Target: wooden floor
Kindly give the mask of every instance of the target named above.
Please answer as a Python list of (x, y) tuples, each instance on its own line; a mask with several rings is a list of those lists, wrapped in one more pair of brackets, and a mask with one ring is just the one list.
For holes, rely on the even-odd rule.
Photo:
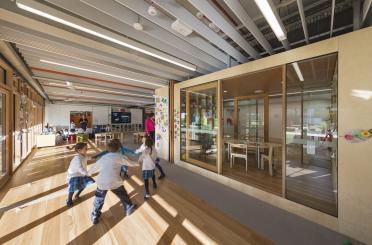
[[(66, 191), (66, 170), (74, 152), (66, 150), (64, 146), (36, 150), (31, 159), (20, 167), (11, 180), (0, 192), (0, 244), (128, 244), (272, 244), (272, 243), (224, 214), (166, 179), (159, 182), (159, 187), (148, 202), (143, 202), (143, 183), (140, 178), (139, 169), (130, 169), (132, 176), (124, 184), (131, 197), (140, 207), (129, 217), (125, 217), (117, 198), (112, 193), (108, 194), (103, 210), (102, 221), (97, 225), (92, 225), (90, 221), (90, 214), (92, 207), (95, 186), (91, 186), (84, 191), (82, 199), (71, 208), (65, 207)], [(90, 153), (94, 153), (94, 149), (90, 148)]]
[(258, 169), (257, 165), (257, 161), (253, 155), (248, 161), (248, 171), (246, 171), (245, 160), (243, 159), (235, 159), (235, 165), (230, 169), (230, 163), (226, 158), (223, 166), (222, 175), (252, 186), (271, 193), (281, 196), (282, 190), (282, 176), (281, 165), (274, 171), (274, 175), (270, 177), (268, 166), (269, 165), (265, 164), (265, 169), (263, 170)]
[[(334, 191), (334, 187), (332, 183), (332, 174), (330, 169), (325, 168), (312, 165), (303, 166), (290, 162), (292, 163), (287, 165), (286, 192), (286, 198), (299, 203), (329, 214), (337, 217), (337, 192)], [(277, 168), (274, 172), (274, 176), (270, 176), (267, 164), (265, 161), (265, 170), (261, 170), (257, 168), (257, 162), (254, 157), (250, 157), (248, 161), (248, 172), (245, 168), (245, 159), (235, 159), (236, 162), (232, 168), (230, 168), (230, 163), (226, 158), (223, 166), (222, 175), (268, 192), (281, 196), (282, 192), (282, 173), (280, 160), (277, 160)]]

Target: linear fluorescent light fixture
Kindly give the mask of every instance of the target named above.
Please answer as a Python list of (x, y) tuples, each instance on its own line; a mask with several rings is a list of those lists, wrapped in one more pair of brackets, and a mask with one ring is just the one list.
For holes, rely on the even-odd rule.
[(297, 62), (293, 62), (295, 63), (292, 63), (292, 65), (298, 77), (301, 82), (304, 82), (304, 78)]
[(40, 61), (45, 63), (52, 64), (56, 65), (70, 68), (79, 70), (86, 71), (93, 73), (110, 76), (112, 77), (125, 79), (128, 80), (146, 84), (162, 87), (164, 87), (164, 85), (160, 85), (158, 84), (145, 81), (127, 77), (126, 76), (122, 76), (109, 73), (102, 72), (94, 70), (84, 68), (75, 66), (73, 66), (61, 63), (51, 61), (47, 60), (40, 59)]
[(192, 71), (196, 71), (196, 66), (192, 66), (186, 65), (170, 59), (143, 49), (130, 44), (111, 37), (95, 31), (68, 21), (60, 18), (39, 10), (18, 2), (16, 2), (16, 4), (19, 8), (46, 18), (68, 26), (87, 33), (101, 38), (120, 45), (131, 49), (139, 52), (156, 58), (167, 62), (184, 68)]
[(139, 94), (131, 93), (121, 92), (109, 90), (102, 89), (92, 88), (81, 86), (74, 86), (78, 89), (84, 89), (88, 91), (90, 91), (105, 92), (112, 93), (126, 95), (131, 96), (144, 97), (149, 98), (153, 98), (153, 96)]
[[(103, 89), (94, 88), (82, 86), (75, 86), (73, 87), (79, 90), (93, 91), (102, 92), (112, 93), (120, 95), (125, 95), (132, 96), (149, 98), (153, 98), (153, 96), (140, 94), (123, 92), (116, 91)], [(46, 86), (50, 85), (51, 86), (55, 86), (59, 87), (64, 88), (67, 86), (68, 87), (70, 86), (59, 83), (55, 83), (51, 82), (46, 85)]]
[(270, 0), (255, 0), (255, 2), (258, 7), (273, 31), (278, 39), (281, 41), (283, 41), (288, 38), (287, 37), (284, 29), (279, 22), (277, 16), (274, 12), (273, 6), (275, 9), (275, 6), (268, 1), (272, 1)]
[[(131, 100), (123, 99), (110, 99), (106, 97), (89, 96), (87, 95), (79, 95), (79, 98), (87, 98), (100, 99), (105, 100), (120, 101), (131, 102), (147, 104), (152, 102), (144, 101)], [(48, 92), (48, 94), (52, 94), (57, 96), (66, 97), (66, 94), (62, 93), (54, 92)], [(76, 98), (74, 93), (71, 97), (71, 95), (68, 95), (72, 98)]]

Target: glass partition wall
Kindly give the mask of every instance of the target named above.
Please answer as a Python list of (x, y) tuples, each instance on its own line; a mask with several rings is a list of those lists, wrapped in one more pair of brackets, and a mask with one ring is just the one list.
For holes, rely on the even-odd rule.
[(337, 54), (332, 54), (287, 65), (286, 124), (286, 198), (332, 215), (337, 216), (337, 141), (338, 137), (337, 128)]
[(224, 80), (222, 82), (223, 110), (222, 114), (223, 128), (224, 151), (222, 165), (222, 175), (256, 187), (277, 195), (282, 195), (281, 133), (282, 123), (281, 117), (282, 111), (282, 99), (281, 101), (283, 71), (282, 67), (275, 68)]
[[(332, 215), (337, 216), (337, 69), (337, 54), (331, 54), (261, 71), (188, 88), (181, 89), (181, 160), (216, 172), (227, 177)], [(221, 129), (217, 123), (222, 122)]]

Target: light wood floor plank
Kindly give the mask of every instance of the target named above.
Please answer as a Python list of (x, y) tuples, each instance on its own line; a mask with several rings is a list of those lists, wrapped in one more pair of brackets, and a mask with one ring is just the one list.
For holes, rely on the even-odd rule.
[[(147, 202), (143, 201), (144, 188), (139, 168), (131, 168), (130, 173), (133, 177), (123, 182), (131, 198), (138, 204), (138, 208), (130, 217), (125, 217), (124, 210), (116, 196), (112, 193), (108, 193), (103, 210), (102, 219), (98, 225), (92, 225), (90, 219), (94, 194), (95, 186), (88, 187), (83, 193), (81, 200), (71, 208), (65, 206), (66, 192), (66, 170), (71, 159), (74, 154), (63, 147), (52, 147), (37, 150), (34, 154), (33, 158), (23, 164), (10, 181), (0, 192), (0, 244), (132, 244), (256, 244), (272, 244), (271, 242), (204, 202), (167, 179), (158, 182), (159, 189), (151, 190), (153, 197)], [(90, 153), (95, 152), (92, 148)]]

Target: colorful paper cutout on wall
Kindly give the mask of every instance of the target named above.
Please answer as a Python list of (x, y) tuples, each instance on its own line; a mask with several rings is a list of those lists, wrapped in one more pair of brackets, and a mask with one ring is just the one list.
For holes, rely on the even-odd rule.
[(177, 139), (180, 137), (180, 112), (179, 108), (175, 108), (174, 111), (174, 138)]
[(169, 123), (168, 106), (168, 98), (166, 97), (156, 97), (155, 102), (156, 100), (155, 119), (155, 123), (157, 135), (156, 138), (156, 147), (160, 149), (161, 139), (167, 140), (168, 138), (168, 127)]
[(366, 130), (357, 129), (346, 133), (345, 134), (343, 137), (349, 142), (356, 143), (362, 142), (367, 140), (372, 139), (372, 129)]

